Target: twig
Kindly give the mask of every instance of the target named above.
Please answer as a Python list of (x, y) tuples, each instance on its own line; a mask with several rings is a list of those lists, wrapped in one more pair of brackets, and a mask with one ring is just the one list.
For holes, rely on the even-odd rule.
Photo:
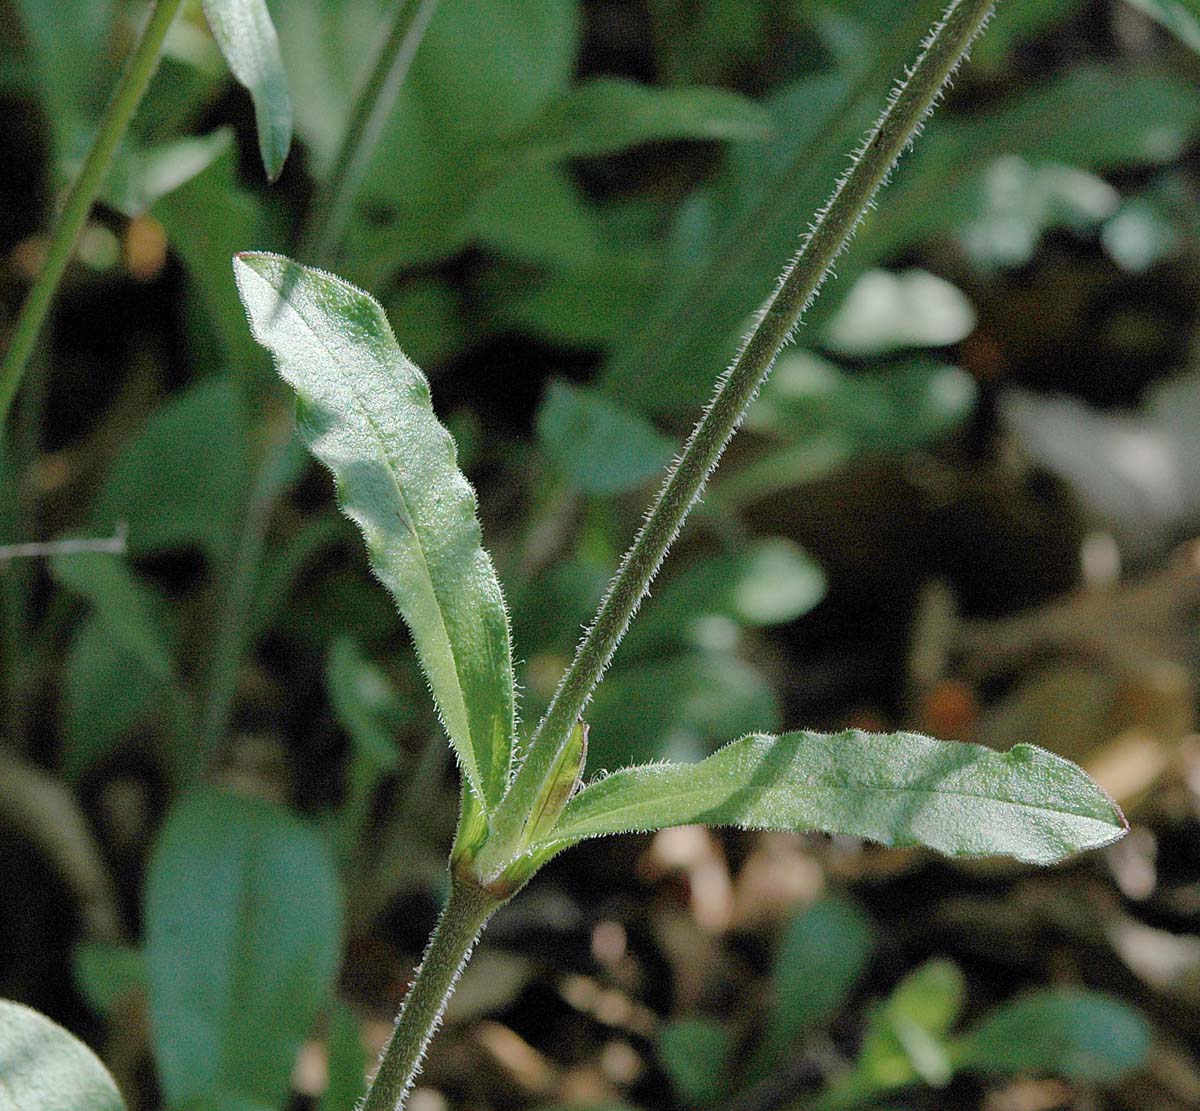
[(94, 553), (124, 555), (127, 550), (127, 524), (120, 521), (111, 537), (99, 538), (70, 538), (61, 540), (20, 543), (0, 546), (0, 571), (4, 570), (12, 560), (24, 558), (48, 558), (60, 555), (69, 555), (83, 553)]

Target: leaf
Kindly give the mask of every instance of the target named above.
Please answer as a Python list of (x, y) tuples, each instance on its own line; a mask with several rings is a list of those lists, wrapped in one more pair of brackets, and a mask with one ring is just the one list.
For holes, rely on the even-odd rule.
[(485, 808), (497, 803), (508, 783), (514, 731), (514, 697), (508, 619), (495, 570), (481, 543), (473, 490), (457, 469), (454, 442), (433, 414), (426, 378), (401, 352), (379, 305), (365, 293), (332, 276), (271, 255), (246, 254), (235, 259), (236, 278), (257, 340), (275, 354), (281, 375), (297, 392), (298, 430), (314, 455), (332, 471), (341, 507), (363, 532), (373, 570), (392, 594), (409, 627), (443, 721), (469, 784)]
[(150, 676), (161, 682), (173, 682), (173, 666), (153, 595), (137, 581), (127, 563), (120, 557), (112, 554), (86, 552), (54, 555), (50, 564), (54, 579), (75, 591), (91, 604), (95, 617), (122, 651), (135, 658)]
[(803, 1032), (819, 1027), (828, 1020), (860, 977), (875, 945), (871, 923), (855, 905), (840, 899), (826, 898), (814, 904), (791, 921), (776, 951), (773, 976), (775, 1011), (770, 1030), (771, 1040), (782, 1049)]
[(768, 138), (773, 127), (769, 112), (749, 99), (724, 89), (700, 87), (686, 88), (659, 88), (616, 77), (593, 77), (574, 86), (565, 96), (548, 104), (526, 128), (506, 142), (506, 156), (522, 160), (553, 161), (577, 157), (595, 157), (617, 153), (639, 144), (672, 139), (751, 140)]
[(218, 376), (199, 382), (166, 402), (126, 444), (110, 469), (100, 496), (92, 507), (91, 516), (97, 530), (109, 530), (122, 521), (128, 526), (128, 546), (134, 556), (194, 545), (220, 565), (230, 556), (249, 477), (248, 440), (243, 395), (230, 376)]
[(19, 1003), (0, 999), (0, 1111), (80, 1111), (124, 1111), (125, 1105), (112, 1078), (95, 1054), (66, 1030), (43, 1015)]
[(872, 1012), (855, 1073), (875, 1089), (886, 1089), (906, 1085), (919, 1079), (934, 1086), (944, 1086), (955, 1070), (945, 1037), (961, 1011), (966, 995), (965, 979), (957, 966), (946, 960), (931, 960), (905, 977), (886, 1001)]
[(206, 19), (233, 75), (250, 93), (254, 103), (260, 153), (269, 180), (274, 181), (282, 170), (292, 140), (292, 107), (278, 39), (265, 0), (202, 0)]
[(1196, 0), (1127, 0), (1134, 6), (1160, 23), (1194, 51), (1200, 52), (1200, 2)]
[(687, 1105), (704, 1105), (717, 1099), (722, 1091), (722, 1081), (731, 1050), (729, 1035), (719, 1023), (712, 1019), (700, 1017), (678, 1020), (663, 1027), (658, 1038), (658, 1055), (680, 1099)]
[(634, 488), (661, 471), (670, 460), (677, 446), (674, 441), (660, 433), (640, 415), (593, 391), (562, 381), (554, 381), (550, 385), (537, 417), (537, 433), (544, 452), (568, 478), (583, 491), (594, 494), (610, 495)]
[(697, 823), (790, 831), (816, 830), (866, 838), (889, 846), (923, 845), (951, 856), (1009, 855), (1026, 862), (1045, 864), (1116, 841), (1128, 828), (1121, 811), (1077, 766), (1053, 754), (1024, 743), (1002, 754), (978, 745), (938, 741), (911, 733), (876, 735), (851, 730), (837, 734), (797, 732), (776, 737), (753, 735), (733, 742), (699, 764), (629, 767), (586, 786), (568, 803), (554, 837), (569, 844), (584, 838)]
[(612, 768), (664, 757), (693, 760), (710, 752), (724, 738), (734, 734), (778, 728), (780, 717), (774, 690), (761, 673), (726, 649), (694, 652), (633, 663), (607, 675), (587, 713), (589, 725), (589, 765), (595, 768)]
[(1140, 1014), (1110, 996), (1085, 990), (1044, 990), (1027, 993), (994, 1010), (956, 1047), (956, 1059), (962, 1067), (989, 1072), (1057, 1075), (1068, 1080), (1099, 1082), (1110, 1081), (1140, 1066), (1149, 1052), (1151, 1035), (1147, 1022)]
[(120, 643), (100, 620), (93, 615), (80, 623), (68, 651), (62, 710), (62, 761), (64, 775), (76, 782), (108, 756), (147, 714), (160, 707), (169, 693), (162, 676), (147, 670), (138, 656)]
[(343, 1111), (356, 1106), (364, 1091), (367, 1068), (367, 1056), (362, 1045), (358, 1024), (353, 1013), (344, 1004), (336, 1003), (333, 1007), (327, 1044), (329, 1081), (315, 1111)]
[(84, 942), (75, 946), (72, 952), (74, 978), (82, 994), (93, 1011), (105, 1017), (109, 1016), (118, 1002), (127, 995), (145, 990), (146, 981), (145, 959), (142, 951), (131, 946)]
[(213, 1088), (224, 1088), (276, 1108), (283, 1103), (297, 1050), (327, 998), (339, 963), (341, 898), (329, 852), (316, 833), (277, 805), (207, 789), (183, 798), (170, 812), (151, 855), (144, 906), (151, 1034), (165, 1093), (172, 1104), (202, 1097)]

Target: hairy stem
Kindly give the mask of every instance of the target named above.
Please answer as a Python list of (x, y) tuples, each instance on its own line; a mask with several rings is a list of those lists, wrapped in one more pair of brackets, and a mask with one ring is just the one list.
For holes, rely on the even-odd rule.
[(0, 367), (0, 435), (5, 424), (13, 401), (77, 239), (109, 171), (118, 145), (126, 132), (156, 68), (163, 40), (183, 0), (159, 0), (152, 10), (139, 41), (114, 92), (79, 175), (69, 191), (56, 224), (44, 265), (29, 291), (16, 322), (9, 346)]
[(438, 0), (399, 0), (390, 29), (382, 40), (366, 80), (357, 97), (331, 173), (314, 198), (300, 242), (299, 256), (304, 260), (326, 265), (343, 236), (358, 190), (416, 52), (437, 6)]
[(382, 1055), (379, 1068), (360, 1111), (399, 1111), (419, 1069), (427, 1046), (440, 1022), (456, 982), (484, 926), (501, 902), (475, 885), (455, 880), (450, 897), (434, 932), (412, 985), (398, 1015), (393, 1033)]
[(485, 883), (508, 865), (511, 853), (521, 851), (520, 836), (528, 806), (552, 769), (683, 523), (782, 349), (905, 149), (912, 143), (946, 84), (991, 14), (996, 0), (953, 0), (925, 43), (919, 59), (895, 89), (887, 107), (814, 222), (728, 371), (720, 379), (714, 396), (692, 432), (636, 538), (610, 584), (596, 616), (530, 742), (528, 754), (495, 818), (495, 840), (477, 863)]

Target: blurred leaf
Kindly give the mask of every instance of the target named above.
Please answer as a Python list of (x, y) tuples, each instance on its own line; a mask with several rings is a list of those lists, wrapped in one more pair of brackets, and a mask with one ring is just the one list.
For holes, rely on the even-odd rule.
[(697, 765), (664, 764), (622, 769), (585, 787), (569, 803), (554, 836), (568, 842), (620, 832), (645, 831), (693, 823), (795, 831), (815, 830), (866, 838), (887, 845), (923, 845), (951, 856), (1008, 855), (1027, 862), (1046, 864), (1118, 840), (1128, 828), (1119, 809), (1077, 766), (1031, 745), (1018, 745), (1005, 754), (971, 744), (938, 741), (911, 733), (873, 735), (853, 730), (838, 734), (795, 732), (776, 737), (752, 736), (733, 742)]
[(221, 132), (222, 140), (211, 147), (212, 159), (203, 169), (172, 190), (157, 198), (150, 212), (163, 226), (171, 243), (200, 292), (233, 369), (243, 375), (265, 366), (266, 360), (250, 336), (229, 266), (229, 258), (248, 243), (263, 243), (266, 223), (257, 199), (236, 186), (236, 152), (230, 132)]
[(1128, 0), (1128, 2), (1160, 23), (1194, 51), (1200, 52), (1200, 2), (1196, 0)]
[(127, 647), (94, 615), (80, 623), (68, 651), (64, 692), (61, 760), (64, 774), (71, 780), (77, 781), (113, 752), (117, 746), (149, 712), (162, 706), (170, 695), (164, 676), (147, 668), (141, 658)]
[(794, 542), (780, 538), (757, 541), (745, 551), (698, 559), (690, 566), (675, 571), (648, 599), (622, 645), (622, 659), (640, 658), (660, 652), (664, 645), (692, 643), (712, 614), (725, 616), (745, 626), (769, 626), (793, 620), (810, 611), (825, 595), (825, 574)]
[(669, 756), (691, 760), (706, 753), (723, 738), (752, 731), (778, 728), (780, 718), (774, 691), (764, 677), (747, 663), (726, 652), (708, 651), (645, 662), (611, 671), (599, 688), (586, 716), (590, 726), (588, 764), (590, 769), (608, 769)]
[(588, 389), (559, 380), (551, 382), (537, 417), (538, 436), (543, 450), (565, 476), (586, 493), (608, 495), (632, 489), (661, 472), (672, 457), (677, 445), (634, 412)]
[(96, 1055), (70, 1033), (43, 1015), (19, 1003), (0, 999), (0, 1111), (81, 1111), (124, 1111), (125, 1105), (112, 1078)]
[(142, 951), (131, 946), (122, 946), (91, 942), (84, 942), (76, 945), (72, 951), (72, 962), (75, 981), (90, 1008), (99, 1015), (107, 1017), (122, 998), (134, 992), (144, 991), (147, 980), (145, 961)]
[(367, 1068), (367, 1057), (362, 1045), (357, 1019), (345, 1004), (335, 1003), (332, 1010), (329, 1035), (327, 1041), (329, 1081), (326, 1089), (317, 1105), (316, 1111), (343, 1111), (356, 1106), (364, 1093)]
[(922, 358), (907, 360), (882, 373), (847, 374), (815, 355), (799, 352), (782, 357), (763, 393), (747, 415), (746, 429), (764, 434), (765, 448), (738, 461), (715, 480), (711, 499), (723, 506), (738, 505), (821, 478), (859, 455), (909, 451), (926, 445), (964, 421), (974, 407), (977, 391), (975, 381), (962, 370)]
[(278, 1108), (249, 1097), (242, 1093), (223, 1086), (208, 1091), (194, 1098), (190, 1098), (181, 1103), (172, 1105), (171, 1111), (277, 1111)]
[(905, 348), (946, 346), (962, 341), (975, 327), (975, 312), (959, 288), (926, 271), (913, 269), (898, 273), (879, 270), (866, 272), (853, 285), (839, 309), (825, 327), (825, 344), (834, 351), (852, 357), (879, 355)]
[(298, 1049), (331, 989), (340, 954), (340, 897), (329, 852), (317, 834), (277, 805), (206, 789), (183, 798), (171, 810), (152, 852), (145, 894), (146, 951), (152, 1040), (165, 1092), (172, 1103), (181, 1103), (221, 1087), (277, 1108), (284, 1100)]
[(116, 0), (61, 0), (49, 4), (42, 0), (15, 0), (23, 35), (31, 50), (34, 71), (40, 86), (45, 118), (55, 138), (60, 161), (78, 153), (79, 139), (86, 141), (85, 134), (104, 103), (115, 65), (108, 46), (117, 4)]
[(133, 556), (194, 545), (202, 549), (220, 566), (230, 556), (249, 479), (249, 439), (243, 397), (230, 376), (219, 376), (200, 381), (167, 401), (126, 444), (111, 467), (104, 486), (90, 513), (98, 529), (107, 529), (123, 521), (128, 527), (128, 545)]
[(903, 1086), (919, 1079), (939, 1088), (949, 1082), (954, 1070), (946, 1036), (962, 1009), (966, 992), (965, 980), (957, 966), (946, 960), (931, 960), (905, 977), (887, 1000), (872, 1012), (855, 1072), (872, 1086), (881, 1089)]
[(280, 373), (297, 392), (298, 428), (309, 449), (332, 470), (342, 510), (362, 529), (374, 571), (392, 593), (410, 629), (442, 718), (472, 789), (486, 807), (497, 802), (507, 785), (515, 726), (508, 619), (495, 570), (481, 543), (474, 493), (456, 466), (454, 443), (433, 414), (426, 378), (401, 352), (377, 302), (341, 280), (273, 255), (240, 255), (235, 263), (239, 285), (256, 338), (276, 355)]
[(537, 263), (568, 268), (586, 265), (597, 257), (600, 247), (596, 225), (578, 189), (565, 173), (551, 165), (518, 166), (502, 177), (498, 184), (480, 195), (471, 209), (468, 225), (484, 244), (503, 254)]
[(120, 648), (134, 658), (148, 674), (161, 681), (172, 682), (174, 673), (166, 637), (158, 618), (156, 598), (134, 576), (128, 565), (121, 557), (110, 554), (87, 552), (53, 556), (50, 567), (55, 579), (88, 601), (97, 620)]
[(280, 174), (292, 140), (292, 107), (278, 39), (265, 0), (202, 0), (205, 16), (234, 77), (250, 92), (254, 104), (260, 152), (268, 180), (274, 181)]
[(1028, 993), (992, 1011), (979, 1025), (955, 1046), (955, 1058), (960, 1067), (989, 1072), (1057, 1075), (1071, 1081), (1108, 1082), (1142, 1065), (1149, 1051), (1151, 1034), (1146, 1020), (1137, 1012), (1109, 996), (1082, 990), (1045, 990)]
[(744, 96), (718, 88), (658, 88), (617, 77), (594, 77), (577, 84), (562, 98), (549, 104), (527, 127), (510, 138), (506, 145), (506, 155), (521, 160), (555, 161), (575, 157), (594, 157), (616, 153), (642, 143), (675, 139), (748, 140), (768, 138), (773, 127), (769, 112)]
[(161, 198), (181, 187), (223, 157), (227, 157), (234, 148), (234, 137), (231, 128), (220, 128), (205, 136), (176, 139), (151, 146), (132, 149), (116, 163), (105, 184), (103, 195), (105, 202), (130, 218), (142, 215)]
[(678, 1020), (664, 1025), (658, 1036), (657, 1053), (681, 1101), (692, 1106), (706, 1104), (720, 1097), (723, 1087), (723, 1078), (732, 1048), (728, 1034), (718, 1022), (708, 1018), (698, 1017)]
[(984, 35), (980, 36), (972, 46), (971, 64), (982, 69), (994, 69), (1004, 64), (1008, 57), (1018, 50), (1033, 36), (1044, 34), (1073, 17), (1083, 5), (1084, 0), (1009, 0), (1004, 11), (1004, 19), (992, 21)]
[(802, 1033), (823, 1025), (841, 1004), (862, 973), (874, 947), (871, 921), (853, 903), (825, 897), (792, 920), (781, 939), (775, 955), (773, 978), (776, 1009), (768, 1032), (771, 1042), (781, 1049)]

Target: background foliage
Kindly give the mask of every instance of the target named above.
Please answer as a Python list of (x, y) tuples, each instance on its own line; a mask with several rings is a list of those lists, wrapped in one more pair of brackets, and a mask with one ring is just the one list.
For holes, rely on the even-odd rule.
[[(1197, 560), (1187, 547), (1200, 517), (1196, 376), (1198, 25), (1191, 3), (1009, 0), (774, 375), (589, 712), (592, 767), (704, 755), (734, 734), (787, 728), (908, 727), (997, 746), (1030, 740), (1084, 763), (1132, 814), (1134, 835), (1108, 852), (1051, 872), (949, 863), (844, 840), (675, 832), (593, 843), (558, 861), (494, 925), (423, 1078), (425, 1107), (787, 1107), (792, 1106), (1193, 1107), (1200, 1078), (1187, 1052), (1200, 1032), (1200, 828), (1195, 721)], [(297, 137), (274, 185), (286, 142), (254, 121), (280, 96), (269, 58), (230, 73), (198, 3), (187, 6), (73, 263), (4, 447), (0, 544), (124, 532), (127, 551), (0, 563), (3, 669), (1, 994), (35, 1005), (98, 1049), (131, 1107), (348, 1107), (406, 983), (439, 901), (458, 795), (412, 648), (318, 471), (285, 441), (291, 417), (239, 306), (228, 259), (243, 248), (289, 251), (334, 155), (386, 7), (377, 0), (291, 0), (272, 4)], [(524, 721), (536, 720), (664, 465), (804, 227), (940, 4), (875, 0), (442, 0), (390, 117), (332, 266), (379, 297), (405, 352), (424, 368), (470, 479), (512, 615)], [(0, 345), (44, 249), (55, 197), (76, 170), (145, 8), (132, 0), (3, 0), (0, 15)], [(45, 1048), (66, 1069), (94, 1067), (51, 1033)]]

